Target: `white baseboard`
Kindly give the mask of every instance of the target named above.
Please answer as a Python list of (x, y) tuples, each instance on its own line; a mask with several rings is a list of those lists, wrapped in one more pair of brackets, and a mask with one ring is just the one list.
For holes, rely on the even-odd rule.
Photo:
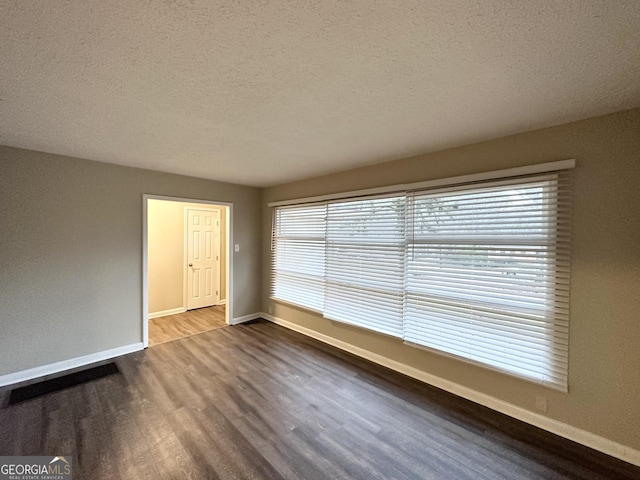
[(0, 386), (10, 385), (64, 371), (98, 362), (144, 349), (142, 342), (133, 344), (124, 346), (87, 355), (66, 360), (21, 371), (0, 376)]
[(220, 300), (218, 305), (226, 305), (227, 301), (226, 299), (221, 299), (223, 300)]
[(177, 307), (179, 308), (175, 308), (162, 311), (152, 312), (148, 314), (148, 319), (150, 320), (156, 318), (183, 313), (187, 310), (183, 307)]
[(230, 323), (231, 325), (235, 325), (243, 323), (260, 318), (264, 318), (264, 314), (260, 312), (252, 314), (251, 314), (240, 317), (233, 318)]
[(449, 392), (555, 434), (640, 467), (640, 451), (619, 443), (562, 422), (555, 420), (453, 382), (388, 358), (376, 353), (361, 348), (269, 314), (264, 313), (257, 315), (272, 322), (368, 360)]

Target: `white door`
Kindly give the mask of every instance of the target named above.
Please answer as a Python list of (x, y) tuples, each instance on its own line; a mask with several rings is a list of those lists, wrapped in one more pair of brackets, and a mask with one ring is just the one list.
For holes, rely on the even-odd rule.
[(187, 289), (188, 293), (187, 302), (187, 310), (219, 304), (220, 258), (220, 211), (188, 209), (187, 246), (187, 260), (188, 264)]

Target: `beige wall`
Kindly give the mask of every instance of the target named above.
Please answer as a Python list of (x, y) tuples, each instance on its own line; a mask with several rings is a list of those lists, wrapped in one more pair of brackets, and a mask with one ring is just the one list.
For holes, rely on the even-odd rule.
[(150, 199), (148, 205), (148, 277), (149, 313), (161, 312), (172, 309), (185, 308), (183, 295), (184, 275), (184, 217), (185, 207), (215, 209), (220, 212), (220, 250), (221, 254), (220, 273), (220, 300), (226, 300), (226, 211), (225, 207), (216, 208), (211, 205), (207, 205)]
[(0, 375), (19, 371), (135, 343), (142, 342), (142, 195), (150, 194), (199, 199), (233, 203), (235, 242), (242, 247), (234, 256), (234, 292), (233, 317), (239, 317), (260, 311), (260, 275), (261, 271), (260, 230), (260, 190), (253, 188), (0, 146)]
[(184, 243), (184, 223), (183, 204), (177, 202), (154, 200), (149, 200), (147, 209), (148, 221), (148, 288), (149, 314), (183, 307), (184, 300), (183, 295)]
[[(359, 347), (376, 352), (429, 373), (533, 411), (536, 395), (547, 395), (549, 417), (640, 450), (640, 291), (640, 109), (625, 112), (374, 166), (270, 188), (263, 191), (263, 311), (271, 308), (276, 316)], [(570, 339), (569, 393), (565, 394), (443, 356), (403, 345), (400, 341), (328, 321), (307, 311), (276, 304), (269, 299), (271, 209), (266, 206), (267, 202), (359, 189), (448, 177), (565, 159), (576, 158), (573, 230), (573, 266)]]

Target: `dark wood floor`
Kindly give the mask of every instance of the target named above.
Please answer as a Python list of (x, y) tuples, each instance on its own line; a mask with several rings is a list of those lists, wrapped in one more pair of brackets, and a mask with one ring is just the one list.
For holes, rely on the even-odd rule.
[(206, 307), (187, 311), (183, 313), (161, 317), (149, 320), (149, 346), (153, 346), (209, 331), (226, 326), (225, 317), (225, 305)]
[(75, 479), (306, 479), (640, 479), (640, 469), (468, 402), (265, 321), (243, 325), (222, 328), (122, 357), (116, 361), (122, 373), (0, 410), (0, 455), (73, 455)]

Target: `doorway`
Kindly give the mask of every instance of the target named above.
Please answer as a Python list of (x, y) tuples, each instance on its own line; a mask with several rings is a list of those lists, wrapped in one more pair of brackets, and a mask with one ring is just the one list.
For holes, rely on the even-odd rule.
[(143, 343), (145, 347), (208, 331), (232, 323), (232, 258), (231, 251), (233, 226), (232, 203), (151, 195), (143, 195)]

